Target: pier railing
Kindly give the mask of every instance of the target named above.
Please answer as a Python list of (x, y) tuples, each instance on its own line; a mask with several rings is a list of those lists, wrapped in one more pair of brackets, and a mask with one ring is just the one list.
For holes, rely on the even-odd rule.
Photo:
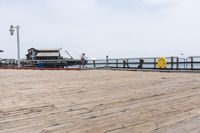
[[(157, 66), (158, 57), (154, 57), (156, 58), (129, 58), (113, 59), (95, 60), (88, 60), (87, 65), (85, 65), (89, 68), (101, 68), (105, 67), (116, 68), (121, 68), (140, 69), (158, 69)], [(200, 56), (192, 56), (187, 58), (171, 57), (166, 57), (167, 61), (167, 67), (164, 69), (171, 70), (200, 70)]]
[[(138, 69), (158, 69), (157, 66), (158, 57), (154, 57), (150, 58), (127, 58), (111, 59), (105, 58), (107, 59), (89, 60), (87, 60), (85, 67), (90, 68), (119, 68)], [(167, 61), (167, 67), (164, 69), (169, 70), (200, 70), (200, 56), (192, 56), (187, 58), (171, 57), (166, 57)], [(80, 65), (80, 61), (70, 62), (65, 61), (67, 60), (58, 60), (52, 61), (52, 60), (47, 62), (49, 66), (46, 66), (49, 68), (53, 66), (53, 68), (80, 68), (81, 64)], [(0, 68), (15, 68), (17, 67), (17, 63), (15, 60), (11, 59), (3, 59), (5, 60), (0, 60)], [(32, 63), (29, 63), (28, 67), (32, 67), (33, 68), (37, 67), (36, 64)], [(26, 68), (28, 66), (23, 63), (25, 62), (21, 62), (22, 68)]]

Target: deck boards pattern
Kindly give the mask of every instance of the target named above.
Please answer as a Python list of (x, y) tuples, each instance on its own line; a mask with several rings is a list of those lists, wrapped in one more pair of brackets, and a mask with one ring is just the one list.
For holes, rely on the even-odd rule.
[(178, 73), (165, 73), (118, 71), (93, 70), (89, 71), (55, 71), (5, 70), (0, 70), (0, 133), (191, 133), (200, 133), (200, 74)]

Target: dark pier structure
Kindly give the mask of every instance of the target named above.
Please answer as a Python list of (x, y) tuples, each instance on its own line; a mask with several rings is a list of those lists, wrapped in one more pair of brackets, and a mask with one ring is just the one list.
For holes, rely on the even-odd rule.
[[(26, 59), (22, 60), (21, 61), (21, 68), (43, 68), (41, 69), (50, 68), (80, 68), (81, 64), (81, 60), (79, 59), (74, 59), (67, 51), (67, 54), (71, 57), (69, 58), (63, 58), (60, 53), (60, 49), (39, 49), (32, 48), (28, 49), (28, 54), (26, 55)], [(152, 70), (161, 69), (158, 66), (158, 61), (160, 57), (142, 58), (123, 58), (109, 59), (107, 55), (105, 59), (90, 60), (90, 59), (86, 60), (85, 68), (90, 69), (112, 68), (121, 69), (133, 69), (131, 70), (146, 69)], [(196, 70), (200, 71), (200, 56), (191, 56), (186, 58), (172, 57), (164, 57), (166, 60), (166, 67), (162, 68), (163, 71), (164, 70)], [(14, 59), (0, 59), (0, 68), (16, 68), (18, 62)], [(4, 51), (0, 50), (0, 53)]]
[(29, 49), (28, 50), (28, 54), (26, 56), (26, 60), (21, 61), (22, 66), (25, 67), (29, 67), (46, 68), (66, 68), (70, 66), (76, 65), (80, 65), (80, 61), (79, 59), (67, 58), (63, 58), (60, 53), (60, 49), (39, 49), (31, 48)]

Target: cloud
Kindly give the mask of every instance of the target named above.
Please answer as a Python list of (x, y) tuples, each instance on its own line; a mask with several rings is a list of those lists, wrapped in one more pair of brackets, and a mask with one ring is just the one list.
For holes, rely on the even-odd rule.
[(90, 57), (105, 58), (105, 55), (110, 55), (110, 57), (128, 57), (151, 56), (168, 56), (183, 53), (186, 55), (190, 55), (199, 54), (200, 47), (199, 45), (200, 41), (199, 37), (200, 31), (199, 20), (200, 10), (199, 8), (200, 2), (196, 0), (122, 0), (41, 0), (32, 0), (28, 1), (22, 0), (18, 1), (4, 0), (0, 0), (0, 7), (1, 27), (0, 36), (0, 49), (4, 49), (3, 58), (16, 58), (16, 36), (11, 37), (8, 32), (9, 24), (19, 24), (21, 27), (20, 31), (22, 52), (21, 53), (22, 57), (26, 55), (26, 50), (31, 47), (42, 48), (61, 48), (68, 50), (73, 55), (78, 58), (80, 53), (85, 52)]

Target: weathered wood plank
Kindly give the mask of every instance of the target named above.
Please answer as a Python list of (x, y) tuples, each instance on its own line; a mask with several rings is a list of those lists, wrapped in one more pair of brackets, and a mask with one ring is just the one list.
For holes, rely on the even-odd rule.
[(0, 70), (0, 133), (55, 133), (87, 133), (128, 133), (132, 132), (137, 133), (141, 133), (150, 132), (155, 133), (170, 132), (198, 132), (200, 128), (199, 120), (200, 114), (200, 74), (178, 73), (163, 73), (141, 72), (106, 71), (34, 71)]

